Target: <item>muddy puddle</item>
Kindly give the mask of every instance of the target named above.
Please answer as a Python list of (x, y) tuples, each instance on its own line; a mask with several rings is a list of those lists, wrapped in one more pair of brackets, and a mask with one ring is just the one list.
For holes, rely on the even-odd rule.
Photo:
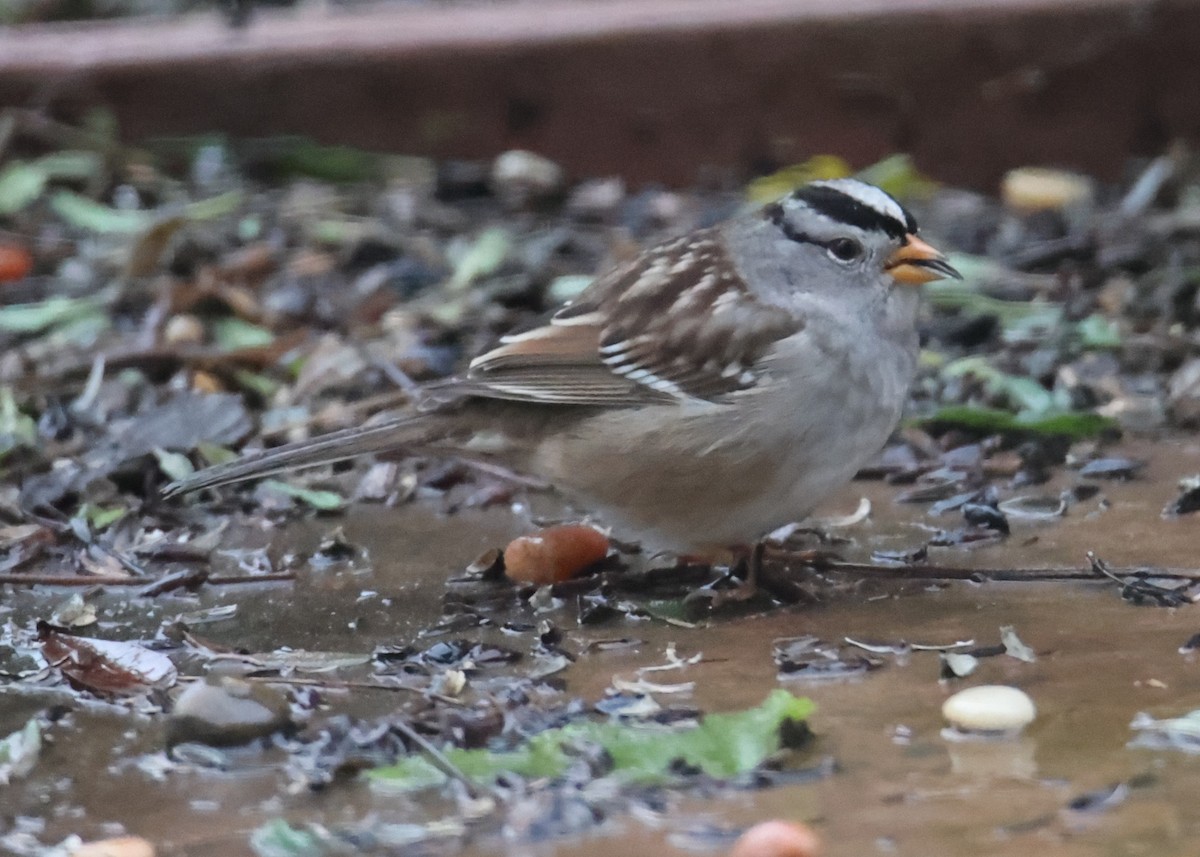
[[(1132, 747), (1130, 723), (1140, 711), (1167, 718), (1200, 708), (1198, 657), (1178, 650), (1200, 627), (1197, 609), (1132, 606), (1113, 582), (906, 582), (895, 586), (874, 581), (816, 604), (705, 622), (693, 627), (623, 617), (579, 628), (566, 608), (552, 615), (578, 659), (554, 677), (561, 693), (594, 704), (618, 677), (664, 661), (669, 644), (683, 657), (703, 658), (662, 680), (694, 683), (694, 691), (657, 699), (716, 712), (753, 706), (780, 685), (816, 701), (812, 740), (788, 781), (757, 789), (667, 791), (653, 812), (615, 813), (590, 831), (541, 843), (508, 842), (502, 832), (437, 847), (439, 853), (595, 854), (725, 852), (724, 832), (771, 816), (808, 821), (822, 834), (828, 855), (1194, 855), (1200, 831), (1200, 758), (1173, 751)], [(280, 749), (236, 751), (216, 766), (165, 763), (162, 720), (9, 685), (0, 697), (0, 734), (16, 730), (32, 714), (60, 704), (70, 712), (56, 722), (33, 774), (0, 790), (4, 818), (25, 817), (40, 842), (58, 842), (71, 833), (95, 839), (127, 831), (157, 843), (161, 854), (218, 855), (250, 853), (250, 833), (271, 818), (331, 825), (427, 822), (452, 810), (441, 798), (391, 795), (352, 781), (315, 792), (288, 788), (278, 771)], [(137, 599), (113, 590), (97, 599), (100, 629), (119, 627), (150, 634), (171, 615), (237, 603), (236, 616), (201, 626), (205, 640), (251, 652), (291, 649), (364, 656), (378, 646), (407, 644), (440, 617), (446, 582), (485, 549), (527, 529), (529, 523), (507, 510), (469, 511), (449, 518), (416, 503), (396, 510), (360, 506), (343, 519), (311, 519), (285, 536), (290, 549), (308, 551), (341, 523), (345, 540), (365, 550), (366, 557), (325, 570), (301, 569), (296, 581), (249, 587), (209, 587), (196, 596)], [(935, 565), (980, 568), (1085, 567), (1088, 550), (1115, 566), (1197, 567), (1195, 518), (1162, 518), (1179, 477), (1200, 471), (1200, 443), (1176, 441), (1123, 443), (1120, 453), (1149, 462), (1138, 480), (1102, 483), (1101, 492), (1049, 523), (1014, 521), (1007, 540), (974, 550), (932, 549), (928, 560)], [(852, 678), (812, 681), (780, 678), (772, 654), (774, 640), (801, 635), (892, 644), (998, 643), (1000, 626), (1012, 626), (1037, 656), (1032, 664), (1007, 656), (985, 657), (967, 679), (941, 682), (937, 651), (880, 654), (881, 668)], [(984, 682), (1017, 685), (1034, 697), (1039, 717), (1019, 740), (955, 743), (944, 738), (940, 706), (950, 692)], [(829, 514), (846, 512), (864, 495), (873, 502), (870, 519), (837, 531), (847, 559), (919, 545), (939, 523), (921, 507), (895, 503), (896, 487), (857, 481), (829, 506)], [(316, 720), (341, 713), (379, 717), (405, 703), (405, 694), (367, 688), (329, 689), (341, 677), (355, 677), (353, 665), (314, 675), (326, 685)], [(62, 589), (16, 591), (8, 617), (19, 624), (66, 597)], [(1039, 489), (1054, 493), (1078, 479), (1067, 472)], [(466, 630), (459, 636), (497, 639), (495, 628)]]

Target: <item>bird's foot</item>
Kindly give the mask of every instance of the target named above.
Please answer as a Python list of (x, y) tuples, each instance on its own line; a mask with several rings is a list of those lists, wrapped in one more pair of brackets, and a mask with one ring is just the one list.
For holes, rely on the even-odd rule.
[(685, 604), (692, 608), (700, 608), (700, 612), (710, 612), (760, 599), (767, 594), (759, 586), (762, 573), (765, 544), (760, 542), (748, 549), (743, 547), (734, 550), (736, 560), (722, 577), (690, 593), (685, 599)]

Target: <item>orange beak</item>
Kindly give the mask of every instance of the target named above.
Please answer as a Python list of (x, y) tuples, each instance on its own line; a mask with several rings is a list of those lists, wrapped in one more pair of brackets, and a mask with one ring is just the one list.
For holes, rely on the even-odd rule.
[(906, 238), (906, 242), (889, 257), (885, 265), (885, 270), (897, 281), (905, 285), (917, 286), (932, 281), (949, 277), (962, 279), (961, 274), (950, 265), (943, 254), (915, 235), (909, 234)]

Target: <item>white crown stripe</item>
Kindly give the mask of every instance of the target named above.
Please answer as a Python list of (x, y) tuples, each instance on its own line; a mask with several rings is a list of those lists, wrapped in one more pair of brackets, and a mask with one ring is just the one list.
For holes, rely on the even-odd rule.
[(825, 187), (839, 192), (872, 209), (881, 214), (892, 218), (903, 224), (907, 219), (903, 208), (890, 196), (879, 188), (854, 179), (833, 179), (813, 182), (812, 186)]

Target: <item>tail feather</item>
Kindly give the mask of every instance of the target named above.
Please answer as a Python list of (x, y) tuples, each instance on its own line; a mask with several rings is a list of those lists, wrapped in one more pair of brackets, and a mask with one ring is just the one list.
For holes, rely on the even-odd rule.
[(375, 425), (353, 427), (329, 433), (315, 438), (245, 455), (237, 460), (203, 469), (183, 479), (171, 483), (162, 490), (162, 497), (168, 498), (206, 488), (217, 487), (297, 469), (342, 461), (365, 454), (384, 451), (418, 443), (428, 437), (431, 428), (429, 416), (417, 414), (393, 418)]

